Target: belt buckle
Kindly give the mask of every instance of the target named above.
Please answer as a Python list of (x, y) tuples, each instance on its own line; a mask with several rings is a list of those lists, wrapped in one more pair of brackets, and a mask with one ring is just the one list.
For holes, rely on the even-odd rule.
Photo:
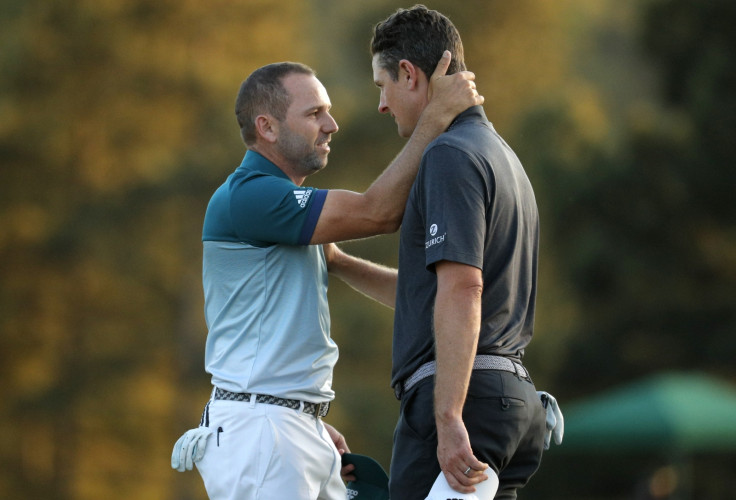
[(315, 416), (318, 417), (322, 417), (326, 416), (329, 410), (330, 402), (328, 401), (326, 402), (319, 403), (316, 405), (315, 412), (316, 410)]

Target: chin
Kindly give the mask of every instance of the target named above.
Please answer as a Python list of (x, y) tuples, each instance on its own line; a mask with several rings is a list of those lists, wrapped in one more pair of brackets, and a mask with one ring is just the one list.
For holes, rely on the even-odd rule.
[(406, 139), (410, 138), (414, 130), (415, 129), (411, 128), (399, 126), (398, 129), (398, 135), (403, 138), (407, 138)]

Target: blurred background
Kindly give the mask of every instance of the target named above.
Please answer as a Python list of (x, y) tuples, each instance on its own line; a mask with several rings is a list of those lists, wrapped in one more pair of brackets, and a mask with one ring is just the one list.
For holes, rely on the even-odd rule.
[[(193, 500), (207, 498), (197, 472), (177, 473), (169, 467), (171, 447), (182, 432), (196, 425), (211, 388), (203, 366), (205, 328), (201, 282), (201, 224), (210, 194), (240, 162), (244, 151), (232, 110), (239, 84), (256, 67), (279, 60), (298, 60), (315, 68), (329, 92), (340, 131), (333, 137), (329, 167), (307, 181), (308, 186), (365, 190), (403, 145), (391, 118), (377, 114), (378, 90), (373, 86), (368, 47), (372, 25), (407, 3), (385, 0), (188, 1), (184, 0), (1, 0), (0, 5), (0, 465), (0, 499), (132, 499)], [(547, 452), (541, 469), (521, 495), (521, 499), (734, 498), (736, 465), (735, 412), (725, 404), (702, 414), (688, 410), (732, 398), (736, 374), (736, 146), (736, 4), (731, 0), (463, 0), (427, 0), (425, 4), (448, 15), (459, 29), (490, 120), (519, 155), (537, 192), (543, 238), (535, 338), (524, 359), (538, 387), (554, 394), (568, 417), (566, 443)], [(333, 334), (342, 349), (335, 375), (336, 400), (326, 420), (342, 430), (353, 452), (371, 455), (389, 469), (392, 431), (399, 408), (389, 387), (392, 312), (333, 280), (330, 288)], [(394, 235), (345, 244), (348, 251), (388, 265), (396, 265), (398, 238)], [(655, 439), (638, 433), (659, 399), (641, 388), (665, 390), (666, 409), (652, 428), (671, 431)], [(681, 420), (716, 431), (716, 438), (679, 437)], [(597, 423), (589, 406), (603, 402), (632, 411), (596, 410), (611, 419)], [(605, 440), (619, 422), (629, 425), (617, 439)], [(587, 437), (584, 429), (602, 432), (605, 438)], [(617, 446), (630, 437), (637, 445)]]

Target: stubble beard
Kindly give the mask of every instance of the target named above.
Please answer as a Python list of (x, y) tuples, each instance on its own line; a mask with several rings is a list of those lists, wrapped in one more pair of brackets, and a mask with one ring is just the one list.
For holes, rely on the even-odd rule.
[(326, 166), (327, 162), (327, 155), (318, 153), (315, 149), (315, 144), (309, 144), (300, 136), (287, 129), (286, 133), (281, 134), (279, 148), (282, 155), (306, 175), (318, 172)]
[(300, 167), (306, 172), (311, 173), (315, 173), (319, 171), (325, 167), (327, 163), (327, 156), (320, 155), (314, 151), (303, 157), (300, 163)]

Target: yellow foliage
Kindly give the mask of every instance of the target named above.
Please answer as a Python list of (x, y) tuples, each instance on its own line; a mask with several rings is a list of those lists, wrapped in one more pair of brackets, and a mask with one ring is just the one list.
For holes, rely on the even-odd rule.
[[(196, 423), (210, 382), (202, 367), (205, 334), (201, 285), (201, 223), (210, 193), (239, 162), (243, 152), (232, 109), (240, 82), (255, 68), (274, 61), (299, 60), (315, 68), (330, 93), (340, 125), (330, 165), (313, 185), (365, 189), (402, 146), (391, 119), (376, 112), (378, 93), (372, 82), (368, 46), (372, 25), (403, 5), (397, 1), (273, 0), (73, 0), (64, 2), (15, 2), (1, 21), (0, 94), (0, 341), (0, 395), (5, 403), (0, 420), (0, 458), (10, 471), (0, 479), (0, 493), (22, 498), (110, 499), (177, 499), (192, 489), (191, 498), (205, 498), (197, 472), (180, 475), (167, 467), (171, 448), (178, 435)], [(579, 157), (607, 147), (619, 117), (635, 133), (666, 131), (668, 137), (684, 141), (694, 134), (689, 121), (676, 114), (666, 114), (643, 98), (623, 99), (649, 83), (625, 80), (590, 44), (598, 27), (633, 30), (637, 3), (581, 0), (436, 0), (427, 4), (449, 15), (462, 34), (468, 67), (475, 72), (489, 118), (516, 149), (513, 135), (531, 112), (553, 108), (557, 128), (548, 134), (560, 172), (546, 172), (564, 177), (566, 169), (591, 167)], [(397, 408), (389, 384), (392, 313), (337, 285), (330, 291), (334, 335), (342, 349), (334, 383), (339, 395), (329, 419), (345, 433), (357, 452), (369, 452), (388, 466), (391, 428)], [(545, 254), (541, 272), (536, 354), (542, 380), (565, 362), (567, 335), (583, 316), (555, 255)], [(733, 235), (705, 224), (695, 234), (697, 248), (705, 262), (735, 270)], [(397, 237), (354, 242), (347, 250), (395, 265)], [(685, 198), (688, 188), (673, 181), (669, 196)], [(527, 151), (537, 152), (535, 138), (525, 137)], [(653, 345), (644, 343), (633, 346), (647, 353)], [(564, 333), (545, 338), (544, 330)], [(612, 99), (611, 86), (622, 92)]]

